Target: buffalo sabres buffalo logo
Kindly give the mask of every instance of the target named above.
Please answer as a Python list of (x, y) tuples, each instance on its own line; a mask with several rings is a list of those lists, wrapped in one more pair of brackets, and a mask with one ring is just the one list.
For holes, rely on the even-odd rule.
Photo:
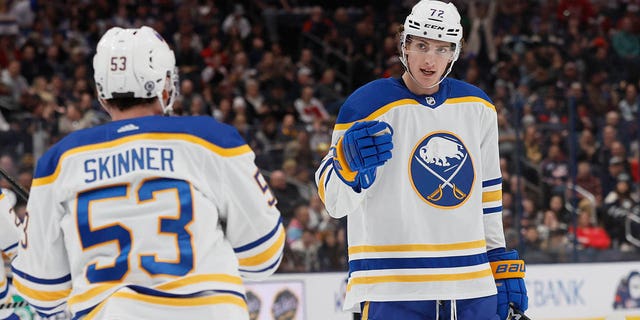
[(466, 201), (469, 195), (474, 179), (473, 163), (466, 147), (458, 137), (448, 132), (435, 132), (428, 135), (419, 142), (414, 149), (410, 162), (410, 177), (414, 189), (423, 200), (436, 207), (448, 209), (457, 207)]

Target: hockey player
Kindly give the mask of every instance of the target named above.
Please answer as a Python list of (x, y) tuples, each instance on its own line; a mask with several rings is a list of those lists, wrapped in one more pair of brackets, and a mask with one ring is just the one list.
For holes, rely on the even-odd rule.
[(459, 56), (463, 32), (458, 11), (452, 3), (423, 0), (415, 5), (405, 21), (400, 36), (399, 48), (405, 71), (401, 77), (375, 80), (356, 90), (341, 107), (333, 133), (332, 149), (315, 172), (319, 193), (331, 215), (338, 218), (348, 215), (349, 268), (350, 272), (344, 309), (361, 309), (363, 319), (506, 319), (510, 302), (522, 311), (528, 309), (524, 280), (524, 264), (515, 251), (506, 251), (501, 219), (501, 176), (499, 162), (497, 119), (495, 107), (483, 91), (462, 81), (446, 78)]
[(37, 163), (29, 201), (25, 239), (13, 264), (15, 288), (43, 315), (53, 315), (68, 307), (76, 319), (249, 319), (242, 278), (260, 279), (274, 273), (280, 261), (285, 237), (275, 199), (254, 162), (254, 154), (234, 128), (217, 122), (212, 117), (170, 117), (161, 115), (170, 111), (177, 92), (174, 53), (156, 31), (146, 26), (138, 29), (110, 28), (99, 41), (93, 63), (98, 99), (114, 121), (104, 125), (74, 132), (49, 149)]
[[(10, 211), (13, 205), (4, 192), (0, 188), (0, 252), (4, 258), (0, 261), (6, 259), (10, 260), (14, 258), (17, 250), (18, 242), (18, 234)], [(0, 266), (0, 305), (13, 302), (10, 292), (10, 285), (5, 273), (4, 262)], [(13, 308), (0, 309), (0, 319), (11, 320), (16, 320), (20, 318), (15, 314)]]

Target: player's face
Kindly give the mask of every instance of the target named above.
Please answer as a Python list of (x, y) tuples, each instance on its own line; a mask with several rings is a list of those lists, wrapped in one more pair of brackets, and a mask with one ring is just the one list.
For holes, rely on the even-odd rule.
[(408, 65), (412, 74), (416, 81), (423, 87), (428, 87), (438, 83), (445, 72), (448, 65), (451, 61), (453, 57), (454, 51), (450, 42), (446, 42), (413, 36), (406, 41), (405, 52), (407, 56)]

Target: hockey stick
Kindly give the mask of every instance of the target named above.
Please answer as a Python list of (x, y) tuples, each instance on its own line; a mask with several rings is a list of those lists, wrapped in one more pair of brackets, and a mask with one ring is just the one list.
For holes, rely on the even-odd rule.
[(24, 307), (28, 305), (29, 304), (25, 301), (21, 301), (19, 302), (12, 302), (1, 304), (0, 305), (0, 310), (7, 309), (14, 309)]
[(12, 177), (7, 173), (4, 169), (0, 168), (0, 175), (9, 182), (9, 183), (13, 188), (17, 195), (25, 201), (28, 201), (29, 196), (29, 192), (22, 186)]
[(522, 311), (515, 307), (514, 303), (510, 303), (509, 306), (509, 311), (507, 317), (508, 320), (531, 320), (530, 318), (525, 315)]

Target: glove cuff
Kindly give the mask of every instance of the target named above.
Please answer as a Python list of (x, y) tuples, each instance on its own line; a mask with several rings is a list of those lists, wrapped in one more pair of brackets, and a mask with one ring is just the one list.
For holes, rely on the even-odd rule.
[(333, 161), (334, 163), (334, 168), (340, 179), (344, 181), (348, 185), (353, 187), (359, 184), (356, 178), (358, 173), (357, 171), (353, 171), (350, 169), (344, 153), (343, 144), (343, 136), (338, 141), (334, 149)]
[(523, 260), (504, 260), (500, 261), (490, 262), (490, 264), (495, 280), (505, 279), (520, 278), (524, 278), (525, 274), (525, 265)]
[(506, 251), (505, 248), (497, 248), (487, 252), (488, 259), (490, 263), (494, 276), (496, 280), (502, 279), (519, 278), (524, 278), (525, 274), (525, 266), (524, 261), (520, 259), (517, 250), (512, 250)]

